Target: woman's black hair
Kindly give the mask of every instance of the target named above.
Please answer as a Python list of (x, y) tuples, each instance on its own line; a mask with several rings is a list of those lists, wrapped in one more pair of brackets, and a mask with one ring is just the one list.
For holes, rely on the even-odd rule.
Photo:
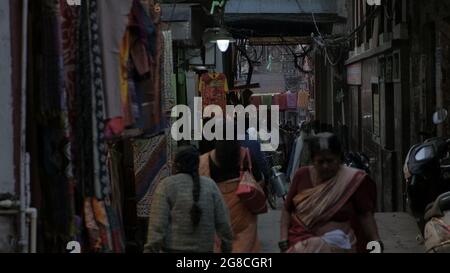
[(220, 166), (219, 166), (223, 171), (232, 173), (236, 170), (240, 170), (240, 147), (241, 149), (240, 143), (237, 139), (237, 129), (236, 124), (231, 124), (228, 123), (232, 121), (225, 121), (223, 131), (225, 137), (227, 134), (227, 127), (228, 129), (227, 123), (229, 126), (233, 126), (234, 129), (233, 140), (220, 140), (216, 141), (216, 157), (218, 162)]
[(342, 147), (339, 139), (335, 134), (329, 133), (321, 133), (307, 139), (310, 146), (311, 158), (312, 160), (317, 155), (324, 151), (328, 151), (332, 154), (342, 159), (343, 155)]
[(199, 160), (200, 154), (197, 148), (193, 146), (182, 146), (178, 151), (175, 157), (174, 164), (175, 169), (177, 174), (183, 173), (188, 174), (192, 177), (193, 181), (193, 197), (194, 203), (192, 207), (190, 212), (191, 220), (195, 228), (199, 225), (202, 213), (202, 211), (198, 204), (200, 196), (200, 192), (201, 188), (200, 184), (199, 165)]

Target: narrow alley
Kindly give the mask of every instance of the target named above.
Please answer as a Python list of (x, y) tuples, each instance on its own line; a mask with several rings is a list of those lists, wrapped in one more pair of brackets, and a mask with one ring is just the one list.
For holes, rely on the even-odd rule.
[(0, 0), (0, 224), (0, 253), (172, 253), (243, 253), (450, 253), (450, 8), (450, 0), (51, 0)]

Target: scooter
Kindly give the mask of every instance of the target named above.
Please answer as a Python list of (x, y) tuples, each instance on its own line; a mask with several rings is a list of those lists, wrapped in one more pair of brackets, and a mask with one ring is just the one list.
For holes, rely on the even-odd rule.
[(286, 174), (281, 171), (281, 156), (280, 152), (276, 152), (269, 155), (266, 155), (266, 159), (270, 167), (270, 172), (271, 176), (266, 180), (268, 181), (267, 186), (267, 192), (268, 202), (272, 209), (276, 209), (278, 205), (277, 203), (277, 199), (280, 198), (284, 201), (287, 194), (289, 186), (289, 180)]
[[(450, 138), (437, 137), (425, 140), (423, 143), (415, 145), (411, 148), (407, 156), (404, 167), (404, 174), (406, 182), (406, 194), (407, 202), (412, 214), (416, 219), (420, 230), (422, 234), (427, 252), (437, 252), (450, 253), (450, 148)], [(448, 114), (446, 110), (442, 109), (435, 113), (433, 117), (434, 124), (439, 125), (446, 121)]]

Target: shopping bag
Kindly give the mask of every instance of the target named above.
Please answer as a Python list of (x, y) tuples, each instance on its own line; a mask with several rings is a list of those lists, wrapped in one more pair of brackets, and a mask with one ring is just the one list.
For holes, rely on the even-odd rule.
[[(257, 182), (253, 176), (252, 171), (252, 166), (250, 154), (248, 149), (243, 149), (243, 156), (241, 156), (241, 172), (240, 181), (236, 193), (240, 200), (247, 208), (251, 213), (256, 214), (260, 214), (267, 213), (268, 209), (266, 196), (263, 189)], [(248, 163), (247, 164), (247, 169), (244, 169), (244, 162)]]

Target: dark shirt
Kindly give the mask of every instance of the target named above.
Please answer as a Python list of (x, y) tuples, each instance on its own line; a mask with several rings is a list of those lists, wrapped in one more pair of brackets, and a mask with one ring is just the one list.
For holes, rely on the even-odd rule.
[[(210, 173), (211, 177), (216, 183), (220, 183), (225, 182), (229, 180), (235, 179), (240, 177), (240, 166), (238, 165), (232, 170), (225, 170), (216, 165), (212, 159), (209, 155), (209, 159)], [(257, 167), (255, 162), (252, 159), (252, 172), (254, 177), (256, 181), (261, 181), (262, 179), (261, 173)]]
[(262, 178), (261, 174), (263, 174), (266, 181), (270, 179), (271, 175), (271, 173), (269, 165), (262, 151), (261, 150), (261, 145), (259, 141), (255, 140), (250, 140), (250, 136), (247, 134), (245, 135), (246, 139), (245, 140), (240, 142), (241, 146), (249, 149), (250, 151), (253, 169), (253, 171), (255, 174), (255, 178), (258, 182), (262, 180)]

